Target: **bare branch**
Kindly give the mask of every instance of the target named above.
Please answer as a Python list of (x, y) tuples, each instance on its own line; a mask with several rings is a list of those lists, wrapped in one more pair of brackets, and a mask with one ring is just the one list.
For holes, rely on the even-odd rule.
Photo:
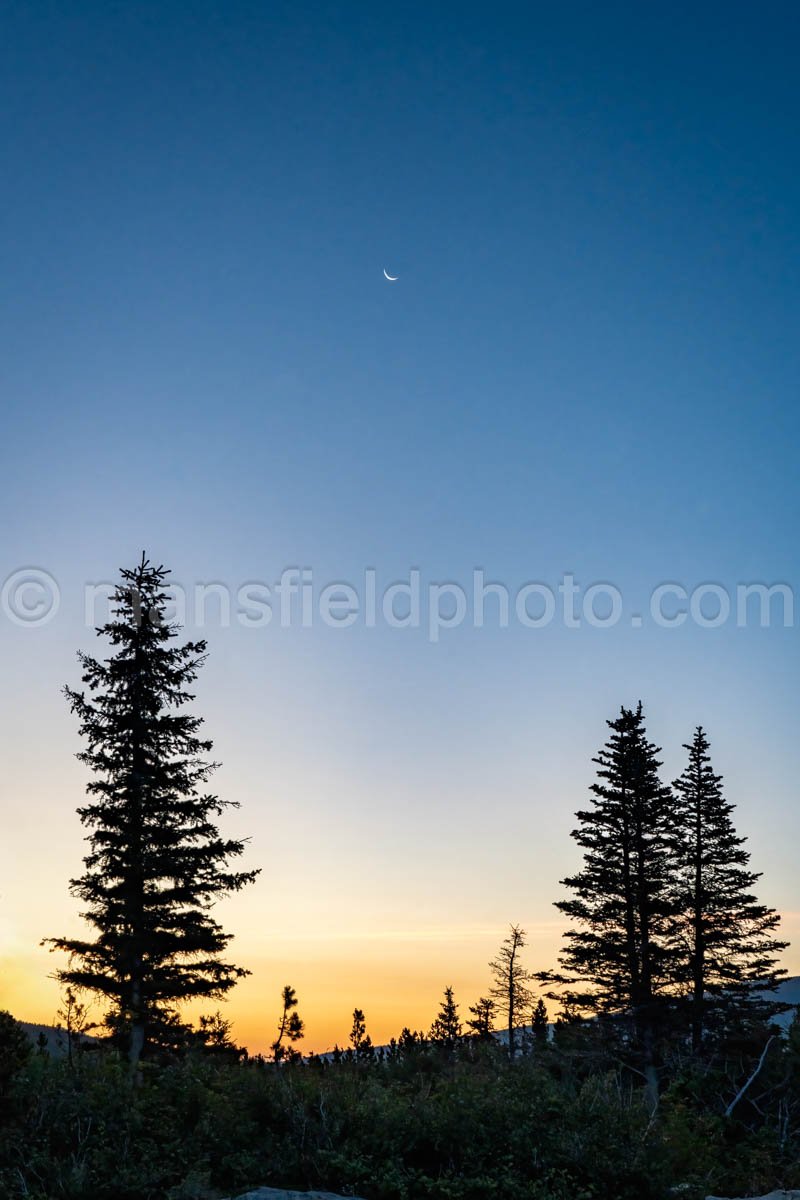
[(767, 1041), (764, 1047), (758, 1062), (753, 1072), (728, 1106), (725, 1112), (725, 1117), (730, 1119), (733, 1110), (755, 1080), (762, 1069), (768, 1050), (772, 1042), (776, 1040), (776, 1035), (771, 1035)]

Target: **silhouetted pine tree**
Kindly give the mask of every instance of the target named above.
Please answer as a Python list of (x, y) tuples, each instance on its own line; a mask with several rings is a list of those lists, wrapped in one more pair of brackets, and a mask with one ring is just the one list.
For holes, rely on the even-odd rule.
[(689, 756), (687, 767), (674, 785), (677, 804), (676, 850), (681, 862), (678, 878), (678, 901), (681, 914), (678, 929), (686, 984), (690, 994), (692, 1045), (698, 1051), (707, 1033), (723, 1034), (750, 1022), (763, 1022), (787, 1007), (760, 994), (774, 990), (785, 970), (777, 969), (777, 956), (788, 944), (772, 937), (780, 921), (778, 913), (758, 903), (752, 889), (760, 876), (749, 869), (750, 853), (743, 848), (746, 839), (737, 836), (731, 817), (734, 806), (723, 797), (722, 778), (712, 770), (707, 737), (702, 727), (697, 727), (692, 743), (685, 746)]
[(521, 962), (521, 953), (526, 944), (526, 933), (519, 925), (512, 925), (508, 936), (502, 944), (497, 956), (489, 965), (494, 977), (494, 984), (490, 991), (491, 998), (495, 1001), (499, 1010), (506, 1016), (509, 1060), (513, 1062), (516, 1054), (516, 1031), (522, 1015), (529, 1007), (532, 999), (529, 984), (533, 977)]
[(542, 998), (540, 996), (533, 1011), (532, 1020), (532, 1034), (537, 1044), (542, 1045), (546, 1044), (548, 1039), (549, 1029), (548, 1014), (546, 1006)]
[(194, 997), (221, 998), (246, 971), (220, 959), (230, 939), (208, 913), (215, 900), (252, 882), (257, 872), (231, 872), (226, 864), (243, 853), (244, 842), (222, 838), (213, 820), (230, 804), (203, 790), (214, 764), (205, 758), (213, 744), (197, 735), (202, 720), (182, 710), (194, 698), (188, 690), (205, 658), (205, 641), (174, 645), (178, 629), (166, 622), (166, 569), (151, 566), (144, 556), (134, 570), (124, 570), (115, 592), (112, 619), (96, 632), (109, 639), (114, 653), (102, 662), (80, 653), (85, 690), (64, 689), (88, 747), (77, 756), (94, 774), (86, 789), (91, 801), (77, 811), (90, 832), (84, 875), (70, 883), (72, 892), (87, 906), (82, 915), (96, 933), (92, 939), (48, 938), (49, 945), (70, 954), (69, 966), (56, 974), (64, 984), (101, 993), (113, 1005), (107, 1022), (126, 1041), (131, 1064), (138, 1062), (150, 1029), (173, 1018), (172, 1005)]
[(65, 990), (61, 1005), (57, 1012), (57, 1028), (63, 1027), (66, 1034), (68, 1064), (72, 1067), (75, 1060), (75, 1052), (83, 1048), (85, 1035), (98, 1026), (91, 1019), (89, 1008), (76, 994), (72, 988), (67, 986)]
[(247, 1059), (247, 1050), (237, 1045), (232, 1038), (232, 1023), (223, 1017), (218, 1009), (215, 1013), (200, 1016), (193, 1040), (205, 1055), (234, 1062), (238, 1062)]
[(469, 1011), (473, 1016), (467, 1020), (467, 1028), (472, 1031), (472, 1034), (481, 1040), (489, 1040), (492, 1036), (492, 1032), (496, 1018), (497, 1006), (493, 999), (481, 996), (475, 1005), (469, 1006)]
[(582, 871), (561, 882), (576, 894), (574, 899), (558, 901), (555, 905), (578, 926), (565, 932), (567, 947), (559, 957), (564, 973), (545, 976), (568, 986), (567, 1002), (594, 1013), (631, 1014), (652, 1099), (656, 1097), (654, 1045), (659, 995), (675, 981), (675, 949), (671, 939), (675, 902), (672, 878), (671, 822), (674, 818), (672, 793), (660, 782), (658, 749), (647, 740), (641, 703), (634, 711), (623, 707), (617, 719), (607, 722), (612, 734), (594, 761), (598, 766), (598, 781), (592, 785), (592, 809), (577, 812), (579, 827), (571, 834), (585, 852)]
[(412, 1059), (427, 1048), (427, 1041), (423, 1033), (417, 1031), (413, 1031), (406, 1025), (402, 1030), (397, 1043), (397, 1047), (400, 1057), (407, 1059)]
[(455, 1001), (452, 987), (448, 986), (445, 990), (439, 1012), (431, 1027), (429, 1035), (429, 1040), (440, 1045), (451, 1054), (462, 1038), (462, 1027), (458, 1012), (458, 1005)]
[(352, 1058), (358, 1062), (372, 1061), (374, 1057), (374, 1049), (370, 1035), (366, 1031), (364, 1011), (356, 1008), (353, 1013), (353, 1023), (349, 1039), (351, 1046), (347, 1053)]
[(304, 1038), (304, 1023), (297, 1012), (298, 1000), (295, 989), (286, 984), (282, 992), (282, 1011), (279, 1023), (277, 1036), (270, 1048), (274, 1062), (288, 1061), (295, 1062), (301, 1059), (301, 1053), (294, 1047), (294, 1043)]

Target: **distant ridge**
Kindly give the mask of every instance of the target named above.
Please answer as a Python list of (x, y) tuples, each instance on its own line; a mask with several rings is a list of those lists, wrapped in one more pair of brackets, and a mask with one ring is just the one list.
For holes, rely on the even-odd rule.
[[(40, 1036), (45, 1035), (47, 1052), (53, 1057), (61, 1057), (66, 1055), (68, 1049), (67, 1032), (63, 1027), (32, 1023), (22, 1021), (18, 1022), (35, 1046), (39, 1045)], [(99, 1040), (89, 1034), (82, 1034), (79, 1038), (80, 1042), (87, 1043), (93, 1043)]]
[(795, 1015), (796, 1009), (800, 1004), (800, 976), (792, 976), (782, 980), (774, 993), (762, 993), (767, 997), (774, 997), (782, 1002), (795, 1006), (794, 1008), (776, 1017), (775, 1022), (787, 1030)]
[[(774, 1022), (784, 1030), (788, 1029), (795, 1015), (796, 1008), (800, 1006), (800, 975), (788, 977), (782, 980), (774, 992), (762, 992), (760, 995), (794, 1006), (787, 1011), (775, 1017)], [(493, 1030), (493, 1035), (504, 1045), (508, 1039), (508, 1033), (506, 1029)], [(517, 1032), (526, 1033), (532, 1033), (532, 1026), (520, 1026)], [(551, 1022), (548, 1027), (552, 1034), (555, 1023)]]

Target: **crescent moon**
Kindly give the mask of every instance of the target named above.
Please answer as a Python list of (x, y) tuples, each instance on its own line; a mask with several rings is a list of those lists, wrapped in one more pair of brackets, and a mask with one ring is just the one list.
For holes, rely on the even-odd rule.
[(397, 280), (400, 276), (392, 276), (388, 274), (385, 268), (383, 270), (384, 275), (387, 280), (392, 282)]

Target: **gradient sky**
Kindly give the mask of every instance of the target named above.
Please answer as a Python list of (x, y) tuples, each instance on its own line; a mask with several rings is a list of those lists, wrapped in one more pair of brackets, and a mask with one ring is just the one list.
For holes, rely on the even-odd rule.
[(218, 792), (241, 803), (224, 828), (251, 838), (247, 861), (263, 868), (258, 884), (217, 910), (251, 976), (226, 1005), (238, 1035), (256, 1050), (268, 1044), (283, 983), (297, 987), (311, 1048), (345, 1039), (356, 1004), (376, 1039), (430, 1022), (447, 983), (465, 1008), (488, 986), (486, 963), (512, 920), (530, 930), (529, 966), (551, 966), (559, 939), (558, 882), (577, 862), (569, 834), (610, 715), (642, 698), (670, 780), (682, 769), (681, 745), (702, 721), (762, 877), (761, 898), (786, 913), (787, 967), (799, 972), (797, 627), (632, 628), (657, 583), (798, 583), (798, 254), (800, 239), (796, 5), (309, 5), (233, 2), (223, 4), (6, 4), (0, 41), (0, 136), (3, 170), (0, 246), (2, 578), (34, 565), (58, 580), (62, 607), (45, 627), (20, 628), (1, 613), (4, 842), (0, 848), (0, 1002), (24, 1019), (51, 1021), (58, 997), (39, 938), (80, 929), (67, 883), (81, 868), (79, 740), (59, 688), (78, 679), (75, 649), (97, 647), (83, 616), (83, 589), (147, 552), (184, 584), (274, 582), (286, 566), (309, 567), (320, 585), (377, 570), (380, 580), (469, 581), (476, 566), (513, 589), (528, 581), (611, 581), (625, 594), (626, 618), (614, 629), (459, 627), (431, 645), (424, 629), (205, 627), (210, 653), (196, 699), (219, 758)]

